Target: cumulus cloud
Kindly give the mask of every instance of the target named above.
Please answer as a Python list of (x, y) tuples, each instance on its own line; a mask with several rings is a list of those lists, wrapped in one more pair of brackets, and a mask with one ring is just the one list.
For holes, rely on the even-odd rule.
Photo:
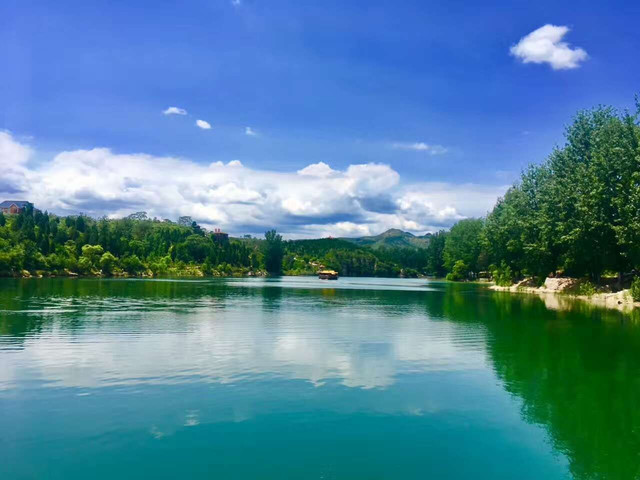
[(163, 112), (164, 115), (187, 115), (187, 111), (184, 109), (177, 107), (172, 107), (169, 107), (165, 110)]
[(197, 120), (196, 121), (196, 126), (204, 130), (208, 130), (212, 128), (209, 122), (199, 119)]
[(438, 155), (442, 154), (447, 153), (448, 149), (440, 145), (431, 145), (424, 142), (418, 142), (408, 143), (400, 142), (396, 142), (391, 145), (393, 149), (410, 150), (424, 152), (433, 155)]
[(311, 164), (297, 171), (285, 172), (253, 169), (243, 165), (239, 160), (201, 164), (186, 159), (138, 154), (120, 154), (104, 148), (60, 152), (47, 160), (40, 155), (37, 162), (32, 162), (33, 149), (17, 141), (10, 133), (0, 131), (0, 197), (32, 200), (38, 208), (62, 214), (84, 213), (93, 216), (121, 217), (142, 209), (152, 217), (175, 219), (187, 214), (208, 228), (221, 227), (232, 233), (261, 233), (273, 226), (290, 238), (376, 234), (388, 228), (399, 228), (418, 233), (446, 228), (460, 218), (485, 214), (506, 188), (473, 184), (459, 185), (432, 182), (404, 184), (398, 173), (388, 165), (372, 163), (351, 165), (344, 169), (334, 169), (324, 162)]
[(510, 53), (524, 63), (548, 63), (554, 70), (571, 69), (579, 67), (581, 63), (586, 60), (588, 56), (586, 51), (578, 47), (572, 48), (568, 43), (561, 41), (570, 29), (566, 26), (558, 26), (547, 24), (530, 33), (524, 37), (515, 45), (511, 46)]
[(245, 126), (245, 134), (248, 136), (256, 136), (257, 134), (251, 127), (247, 126), (246, 128)]
[(330, 176), (338, 172), (332, 169), (329, 165), (323, 162), (319, 162), (314, 164), (311, 164), (300, 170), (298, 170), (298, 174), (307, 176), (326, 177)]
[(469, 216), (481, 216), (486, 214), (494, 205), (498, 196), (503, 194), (507, 189), (508, 185), (498, 186), (481, 185), (468, 183), (454, 185), (442, 182), (429, 182), (425, 183), (414, 184), (406, 188), (397, 199), (398, 208), (404, 218), (414, 219), (425, 218), (430, 219), (432, 227), (443, 228), (450, 226), (453, 222)]
[(31, 148), (14, 140), (12, 136), (9, 132), (0, 130), (0, 191), (10, 196), (21, 193), (27, 189), (29, 172), (27, 168), (27, 164), (33, 153)]

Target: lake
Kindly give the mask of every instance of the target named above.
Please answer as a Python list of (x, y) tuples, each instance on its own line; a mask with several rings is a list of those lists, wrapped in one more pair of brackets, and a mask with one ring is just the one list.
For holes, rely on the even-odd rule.
[(640, 322), (631, 316), (578, 303), (560, 308), (555, 299), (493, 292), (482, 286), (411, 279), (342, 278), (331, 283), (304, 276), (272, 279), (143, 280), (129, 279), (0, 279), (0, 479), (214, 478), (219, 479), (640, 479)]

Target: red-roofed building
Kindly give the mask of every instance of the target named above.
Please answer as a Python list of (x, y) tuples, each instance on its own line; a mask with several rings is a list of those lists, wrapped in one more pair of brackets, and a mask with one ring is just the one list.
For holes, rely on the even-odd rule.
[(18, 214), (22, 212), (26, 208), (32, 204), (27, 201), (3, 201), (0, 205), (0, 211), (4, 214)]

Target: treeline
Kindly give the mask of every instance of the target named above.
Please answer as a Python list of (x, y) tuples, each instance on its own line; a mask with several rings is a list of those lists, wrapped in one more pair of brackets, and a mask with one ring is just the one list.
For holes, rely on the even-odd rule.
[(542, 282), (549, 274), (562, 274), (575, 277), (588, 277), (592, 282), (599, 283), (603, 276), (617, 276), (619, 285), (633, 276), (640, 266), (640, 127), (638, 122), (639, 104), (635, 114), (620, 112), (608, 106), (578, 113), (566, 131), (566, 145), (555, 149), (544, 163), (530, 166), (523, 172), (519, 181), (508, 190), (485, 219), (464, 220), (454, 225), (448, 233), (442, 232), (436, 236), (427, 250), (429, 269), (446, 273), (451, 280), (473, 278), (488, 271), (499, 284), (511, 284), (517, 277), (530, 276)]
[(67, 274), (94, 275), (98, 274), (109, 275), (125, 274), (134, 275), (167, 275), (210, 274), (229, 275), (235, 273), (246, 273), (264, 268), (264, 254), (259, 248), (240, 241), (220, 241), (187, 217), (182, 217), (180, 223), (148, 219), (142, 212), (123, 219), (93, 219), (84, 215), (61, 217), (29, 207), (17, 215), (0, 215), (0, 275), (19, 275), (26, 271), (63, 275)]
[(249, 238), (228, 239), (206, 231), (188, 217), (182, 217), (177, 223), (166, 220), (149, 219), (143, 211), (122, 219), (94, 219), (83, 215), (62, 217), (38, 210), (30, 206), (17, 215), (0, 215), (0, 276), (39, 275), (69, 275), (196, 276), (263, 275), (267, 274), (314, 275), (321, 268), (333, 268), (345, 276), (416, 276), (422, 272), (424, 254), (415, 249), (384, 249), (374, 250), (344, 241), (331, 239), (286, 241), (274, 230), (266, 232), (264, 239)]
[(376, 248), (362, 247), (341, 239), (326, 238), (310, 240), (293, 240), (285, 242), (285, 255), (283, 259), (283, 272), (290, 275), (298, 275), (313, 274), (320, 268), (329, 268), (338, 271), (342, 276), (389, 277), (416, 277), (424, 272), (425, 260), (424, 250), (409, 248)]

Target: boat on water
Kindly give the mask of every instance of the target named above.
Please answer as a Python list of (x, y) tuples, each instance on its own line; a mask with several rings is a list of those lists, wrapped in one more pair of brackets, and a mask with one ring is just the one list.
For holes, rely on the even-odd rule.
[(322, 270), (318, 272), (318, 278), (324, 280), (337, 280), (338, 278), (338, 272), (337, 272), (333, 270)]

